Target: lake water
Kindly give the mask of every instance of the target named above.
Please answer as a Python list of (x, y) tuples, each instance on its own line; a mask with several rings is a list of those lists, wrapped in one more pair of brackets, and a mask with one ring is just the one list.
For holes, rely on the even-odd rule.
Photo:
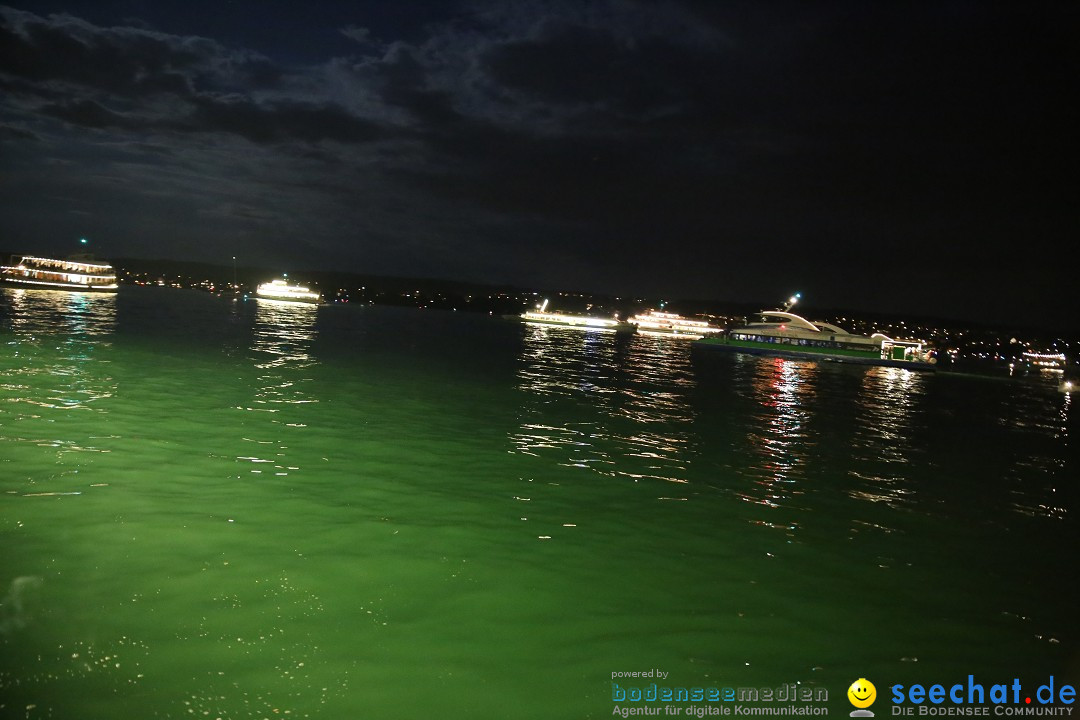
[(895, 683), (1022, 682), (1032, 690), (1050, 677), (1078, 684), (1077, 410), (1053, 380), (1024, 382), (700, 351), (684, 340), (534, 326), (483, 315), (363, 306), (284, 306), (178, 290), (125, 287), (115, 296), (15, 290), (0, 291), (0, 718), (601, 718), (613, 716), (613, 673), (661, 669), (667, 678), (614, 679), (625, 687), (778, 687), (789, 683), (828, 691), (830, 715), (848, 715), (847, 686), (864, 676), (878, 687), (877, 715), (889, 715), (887, 688)]

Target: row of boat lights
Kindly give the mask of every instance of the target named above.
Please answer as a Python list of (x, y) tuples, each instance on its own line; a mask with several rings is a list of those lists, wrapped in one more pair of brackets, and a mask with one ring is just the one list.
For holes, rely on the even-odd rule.
[[(615, 327), (621, 324), (617, 312), (610, 318), (576, 315), (547, 311), (550, 299), (546, 298), (533, 310), (524, 312), (521, 317), (526, 320), (533, 320), (594, 327)], [(703, 321), (684, 318), (677, 314), (662, 312), (665, 303), (660, 302), (660, 311), (651, 311), (646, 315), (636, 315), (628, 319), (629, 323), (647, 329), (668, 329), (674, 324), (686, 325), (686, 329), (704, 333), (719, 332), (721, 328), (716, 328)], [(801, 293), (797, 292), (789, 298), (783, 308), (786, 313), (801, 299)]]

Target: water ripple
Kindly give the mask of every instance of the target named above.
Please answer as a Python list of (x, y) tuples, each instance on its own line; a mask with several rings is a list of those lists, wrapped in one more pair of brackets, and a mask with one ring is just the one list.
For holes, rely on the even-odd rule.
[[(517, 378), (523, 397), (519, 427), (510, 434), (510, 442), (519, 453), (537, 456), (552, 455), (559, 465), (637, 481), (648, 479), (685, 484), (689, 450), (695, 442), (692, 426), (695, 415), (689, 399), (696, 386), (690, 362), (690, 346), (685, 340), (641, 335), (625, 338), (614, 334), (529, 324), (524, 331)], [(541, 414), (546, 422), (533, 421)]]

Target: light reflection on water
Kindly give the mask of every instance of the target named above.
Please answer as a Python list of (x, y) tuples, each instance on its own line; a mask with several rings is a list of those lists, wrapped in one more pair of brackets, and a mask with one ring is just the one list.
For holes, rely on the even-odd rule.
[(6, 408), (0, 427), (0, 443), (11, 442), (2, 463), (15, 465), (8, 475), (20, 477), (42, 461), (54, 464), (44, 477), (31, 477), (28, 496), (74, 493), (68, 485), (78, 473), (85, 454), (109, 452), (100, 443), (105, 431), (73, 436), (66, 431), (67, 416), (73, 413), (106, 413), (102, 403), (116, 394), (117, 382), (109, 371), (109, 352), (117, 320), (116, 295), (43, 290), (4, 289), (2, 326), (3, 356), (0, 360), (0, 400)]
[[(712, 406), (719, 398), (702, 398), (698, 373), (691, 362), (691, 344), (677, 340), (645, 335), (627, 336), (532, 324), (523, 330), (516, 376), (521, 397), (518, 426), (508, 435), (514, 451), (611, 477), (708, 485), (765, 508), (812, 512), (835, 505), (839, 493), (859, 503), (880, 503), (893, 508), (941, 514), (970, 506), (950, 474), (951, 457), (974, 453), (980, 463), (993, 455), (994, 447), (981, 450), (967, 425), (946, 422), (957, 411), (952, 402), (931, 404), (931, 383), (946, 383), (947, 391), (960, 381), (902, 369), (733, 355), (703, 370), (717, 374), (729, 373), (724, 388), (731, 413), (746, 413), (745, 419), (735, 418), (732, 437), (702, 434), (700, 403)], [(987, 482), (1007, 484), (1005, 509), (1027, 515), (1060, 516), (1066, 511), (1059, 491), (1068, 457), (1068, 396), (1017, 386), (1019, 400), (1003, 401), (995, 420), (1011, 435), (1028, 436), (1030, 450), (986, 469)], [(927, 434), (926, 427), (944, 422), (955, 436)], [(847, 482), (837, 483), (837, 470), (847, 476)], [(889, 529), (883, 517), (876, 519), (877, 527)], [(962, 474), (980, 471), (974, 462)], [(710, 463), (721, 472), (702, 472)], [(942, 482), (927, 480), (945, 471)]]
[(41, 334), (60, 334), (70, 341), (94, 343), (112, 334), (116, 327), (116, 293), (84, 293), (48, 290), (3, 289), (6, 303), (10, 309), (0, 328), (10, 331), (21, 340), (29, 340)]
[(517, 373), (518, 388), (529, 395), (522, 408), (520, 426), (510, 438), (518, 452), (537, 456), (554, 450), (561, 465), (589, 469), (608, 475), (613, 473), (614, 460), (606, 446), (608, 430), (605, 423), (577, 415), (558, 422), (548, 410), (552, 407), (572, 407), (577, 403), (585, 403), (596, 408), (603, 415), (610, 415), (614, 383), (616, 334), (612, 333), (525, 323), (520, 366)]
[(1076, 468), (1069, 469), (1066, 458), (1070, 455), (1068, 426), (1071, 400), (1070, 394), (1052, 392), (1041, 387), (1043, 391), (1026, 393), (1010, 402), (1001, 404), (998, 423), (1011, 435), (1015, 434), (1026, 438), (1025, 451), (1012, 456), (1004, 472), (1004, 478), (1014, 511), (1026, 515), (1063, 519), (1069, 511), (1063, 497), (1075, 481)]
[(525, 326), (517, 374), (518, 389), (524, 393), (519, 427), (509, 437), (517, 452), (532, 455), (553, 453), (560, 465), (592, 470), (603, 475), (687, 483), (688, 448), (692, 443), (694, 413), (687, 397), (696, 387), (690, 363), (690, 345), (685, 340), (641, 335), (629, 337), (572, 328), (532, 324)]
[(538, 395), (588, 395), (591, 402), (603, 402), (613, 390), (611, 373), (615, 365), (615, 347), (618, 336), (613, 333), (530, 323), (523, 325), (524, 337), (521, 355), (523, 366), (518, 370), (519, 388)]
[(690, 360), (690, 343), (683, 339), (638, 334), (632, 337), (625, 362), (627, 378), (626, 386), (623, 390), (624, 401), (618, 413), (634, 423), (628, 435), (618, 440), (627, 456), (640, 459), (646, 465), (642, 471), (624, 473), (636, 479), (651, 478), (681, 483), (688, 482), (686, 473), (696, 436), (691, 429), (696, 415), (688, 396), (697, 388)]
[(291, 304), (260, 300), (257, 305), (251, 350), (256, 368), (260, 371), (259, 379), (262, 386), (257, 394), (257, 403), (293, 403), (318, 401), (302, 386), (312, 380), (303, 370), (318, 364), (312, 349), (317, 336), (316, 323), (318, 307), (313, 305)]
[(754, 480), (740, 496), (745, 500), (773, 507), (786, 503), (805, 492), (801, 487), (805, 479), (807, 458), (817, 441), (810, 424), (811, 413), (810, 406), (816, 397), (819, 371), (817, 364), (800, 362), (779, 358), (757, 359), (752, 366), (754, 373), (749, 380), (749, 390), (757, 404), (758, 409), (746, 435), (747, 445), (752, 455), (746, 465), (746, 471)]
[(926, 375), (899, 368), (873, 367), (864, 373), (857, 397), (855, 411), (855, 431), (852, 443), (852, 468), (849, 472), (858, 482), (849, 492), (853, 498), (873, 502), (886, 502), (898, 506), (910, 501), (915, 492), (911, 468), (912, 458), (922, 452), (915, 446), (914, 429), (920, 422), (921, 405), (924, 399)]
[(311, 389), (314, 382), (313, 374), (318, 363), (313, 347), (317, 337), (316, 325), (318, 306), (261, 300), (256, 303), (254, 326), (252, 332), (251, 357), (256, 373), (253, 401), (244, 410), (272, 414), (269, 426), (254, 425), (257, 431), (246, 430), (242, 440), (255, 448), (251, 453), (237, 457), (238, 461), (251, 464), (250, 474), (261, 475), (265, 470), (277, 476), (286, 476), (301, 469), (290, 456), (288, 442), (277, 428), (307, 428), (306, 416), (298, 414), (303, 406), (317, 404), (320, 400)]

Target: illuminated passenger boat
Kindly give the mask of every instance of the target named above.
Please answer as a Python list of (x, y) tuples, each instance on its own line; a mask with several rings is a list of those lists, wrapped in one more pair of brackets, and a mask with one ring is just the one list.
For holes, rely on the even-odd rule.
[(780, 310), (762, 311), (760, 321), (732, 329), (723, 336), (705, 338), (696, 342), (694, 347), (791, 358), (817, 358), (826, 360), (859, 364), (906, 368), (914, 370), (933, 370), (935, 361), (921, 341), (896, 340), (878, 332), (870, 336), (853, 334), (834, 324), (808, 320), (789, 311), (799, 298), (797, 294)]
[(647, 334), (655, 334), (674, 335), (691, 339), (698, 339), (713, 334), (722, 332), (722, 328), (711, 326), (706, 321), (696, 320), (685, 318), (677, 314), (653, 310), (648, 313), (635, 315), (629, 318), (628, 322), (636, 326), (639, 332)]
[(544, 301), (536, 310), (526, 311), (519, 316), (524, 322), (548, 324), (592, 330), (613, 331), (632, 331), (634, 326), (619, 320), (617, 316), (613, 317), (600, 317), (566, 314), (546, 311), (548, 301)]
[(277, 279), (261, 284), (256, 289), (256, 298), (281, 302), (287, 302), (311, 304), (319, 304), (321, 300), (321, 295), (305, 286), (290, 284), (285, 279)]
[(1067, 360), (1064, 353), (1057, 353), (1026, 351), (1022, 353), (1022, 359), (1025, 365), (1034, 369), (1050, 372), (1063, 372), (1065, 368)]
[(15, 255), (10, 258), (9, 264), (0, 266), (0, 281), (7, 285), (27, 288), (80, 291), (115, 292), (118, 288), (117, 279), (114, 269), (109, 263), (95, 260), (89, 255), (74, 255), (66, 259), (56, 259), (27, 255)]

